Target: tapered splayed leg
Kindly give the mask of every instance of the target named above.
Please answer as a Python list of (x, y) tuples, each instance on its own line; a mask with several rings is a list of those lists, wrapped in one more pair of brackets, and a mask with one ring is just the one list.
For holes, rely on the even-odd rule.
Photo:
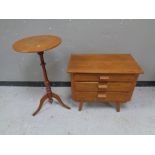
[(40, 103), (37, 109), (32, 115), (34, 116), (39, 112), (42, 107), (45, 100), (48, 99), (48, 95), (47, 94), (45, 95), (41, 98)]
[(119, 112), (120, 112), (120, 103), (118, 101), (115, 106), (116, 106), (116, 111)]
[(59, 104), (68, 109), (71, 109), (69, 106), (65, 105), (61, 99), (57, 94), (53, 93), (52, 94), (53, 98), (55, 98), (57, 100)]
[(84, 103), (82, 102), (80, 102), (79, 105), (79, 111), (81, 111)]
[(49, 99), (48, 101), (51, 105), (53, 103), (53, 99)]

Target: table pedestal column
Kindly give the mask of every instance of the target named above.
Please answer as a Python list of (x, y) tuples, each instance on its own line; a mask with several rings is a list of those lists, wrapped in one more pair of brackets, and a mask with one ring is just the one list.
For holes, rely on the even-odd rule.
[(49, 80), (48, 79), (48, 78), (45, 65), (46, 65), (44, 61), (44, 57), (43, 56), (44, 52), (38, 52), (38, 54), (40, 58), (42, 68), (44, 80), (44, 84), (46, 88), (46, 94), (43, 96), (42, 97), (40, 100), (40, 103), (37, 109), (32, 115), (34, 116), (39, 112), (42, 107), (44, 102), (45, 102), (45, 101), (47, 98), (50, 103), (54, 102), (53, 101), (53, 97), (54, 98), (58, 101), (59, 104), (68, 109), (70, 109), (70, 107), (64, 104), (60, 97), (56, 94), (52, 92)]

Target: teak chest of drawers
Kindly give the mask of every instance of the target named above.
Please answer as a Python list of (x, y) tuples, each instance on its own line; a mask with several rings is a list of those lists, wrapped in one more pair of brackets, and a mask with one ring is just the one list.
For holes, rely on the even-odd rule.
[(120, 110), (120, 105), (125, 102), (129, 101), (131, 99), (136, 82), (139, 75), (139, 74), (143, 73), (143, 71), (130, 54), (75, 54), (71, 56), (67, 70), (69, 74), (70, 72), (71, 78), (71, 84), (72, 96), (73, 100), (78, 101), (79, 103), (79, 110), (82, 110), (83, 103), (86, 102), (100, 101), (101, 102), (110, 102), (114, 103), (116, 107), (116, 111), (119, 112)]

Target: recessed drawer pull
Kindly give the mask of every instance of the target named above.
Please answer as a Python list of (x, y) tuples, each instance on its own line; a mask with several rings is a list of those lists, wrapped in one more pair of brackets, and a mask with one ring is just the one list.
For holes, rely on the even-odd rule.
[(108, 96), (105, 94), (98, 94), (97, 97), (100, 98), (106, 98)]
[(106, 85), (98, 85), (99, 90), (100, 89), (105, 89), (109, 87)]
[(111, 78), (108, 76), (100, 76), (99, 79), (102, 80), (107, 80)]

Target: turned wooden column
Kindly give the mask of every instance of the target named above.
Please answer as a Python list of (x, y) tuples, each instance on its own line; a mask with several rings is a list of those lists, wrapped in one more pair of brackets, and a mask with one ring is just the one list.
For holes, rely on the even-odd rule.
[(45, 66), (46, 64), (44, 61), (44, 55), (43, 57), (44, 52), (38, 52), (39, 58), (40, 56), (40, 61), (41, 63), (40, 64), (42, 68), (43, 75), (44, 79), (44, 84), (46, 88), (46, 90), (48, 97), (49, 101), (52, 101), (52, 92), (49, 80), (48, 79), (46, 68)]

